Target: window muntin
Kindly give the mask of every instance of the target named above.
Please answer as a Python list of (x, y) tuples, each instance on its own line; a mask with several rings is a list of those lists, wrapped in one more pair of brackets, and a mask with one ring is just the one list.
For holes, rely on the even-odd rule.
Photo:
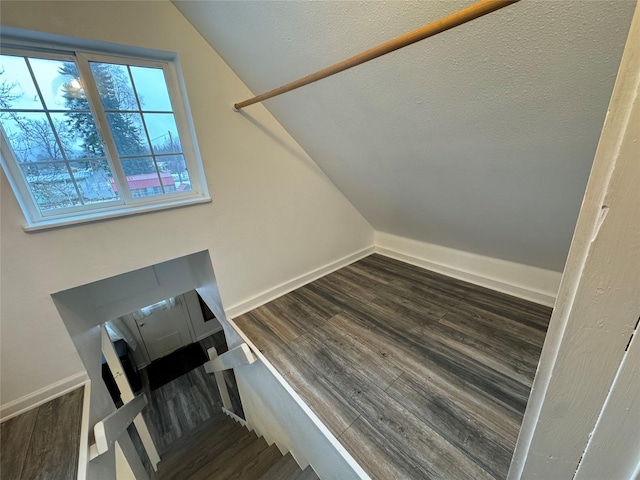
[(19, 170), (19, 174), (29, 191), (32, 202), (42, 216), (70, 208), (120, 200), (118, 194), (111, 186), (110, 179), (112, 175), (100, 140), (99, 147), (92, 150), (83, 148), (84, 139), (81, 131), (74, 128), (69, 119), (70, 113), (84, 118), (86, 123), (96, 128), (89, 108), (79, 109), (77, 113), (71, 113), (67, 95), (85, 96), (78, 79), (63, 73), (65, 65), (75, 65), (72, 57), (47, 59), (7, 54), (0, 55), (0, 124)]
[(206, 191), (201, 185), (193, 147), (186, 124), (186, 118), (171, 63), (80, 53), (66, 55), (5, 50), (0, 53), (0, 123), (3, 133), (3, 162), (32, 226), (39, 221), (58, 218), (67, 219), (79, 214), (97, 214), (157, 203), (164, 208), (173, 201), (181, 204), (190, 199), (202, 200)]

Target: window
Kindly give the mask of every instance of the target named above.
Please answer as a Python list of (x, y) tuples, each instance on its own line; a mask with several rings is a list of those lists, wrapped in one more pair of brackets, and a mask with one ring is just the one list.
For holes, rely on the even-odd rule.
[(67, 53), (4, 49), (0, 53), (0, 113), (2, 165), (9, 178), (28, 221), (27, 229), (34, 229), (210, 200), (190, 133), (173, 63), (76, 52)]

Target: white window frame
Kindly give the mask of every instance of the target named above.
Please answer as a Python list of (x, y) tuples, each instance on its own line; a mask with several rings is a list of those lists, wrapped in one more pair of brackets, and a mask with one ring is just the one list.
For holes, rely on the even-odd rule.
[[(32, 231), (165, 209), (203, 203), (211, 201), (198, 150), (196, 146), (195, 135), (189, 119), (185, 95), (180, 87), (179, 75), (174, 61), (149, 59), (135, 56), (107, 54), (76, 49), (63, 51), (38, 48), (2, 45), (0, 53), (4, 54), (75, 62), (98, 131), (102, 139), (106, 158), (113, 173), (120, 198), (95, 204), (70, 207), (41, 212), (25, 179), (2, 128), (0, 128), (0, 162), (13, 189), (26, 220), (25, 231)], [(163, 71), (182, 148), (182, 152), (189, 175), (191, 190), (184, 192), (173, 192), (147, 197), (132, 197), (125, 176), (94, 79), (89, 66), (89, 61), (135, 66), (159, 68)]]

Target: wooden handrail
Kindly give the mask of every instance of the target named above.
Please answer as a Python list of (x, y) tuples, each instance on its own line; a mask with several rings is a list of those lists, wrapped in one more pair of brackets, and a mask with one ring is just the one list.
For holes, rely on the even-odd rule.
[(282, 86), (239, 103), (234, 104), (234, 108), (237, 110), (307, 85), (384, 55), (475, 19), (519, 1), (520, 0), (481, 0), (473, 4), (449, 15), (411, 31), (347, 59)]

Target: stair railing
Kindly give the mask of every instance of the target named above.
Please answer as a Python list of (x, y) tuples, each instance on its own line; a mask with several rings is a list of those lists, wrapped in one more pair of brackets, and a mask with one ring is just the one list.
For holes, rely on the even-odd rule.
[(109, 451), (120, 437), (148, 403), (145, 394), (140, 394), (132, 400), (125, 404), (117, 410), (95, 424), (94, 431), (95, 443), (90, 446), (89, 453), (90, 460)]
[(233, 408), (226, 383), (224, 377), (224, 370), (236, 368), (254, 363), (256, 359), (247, 344), (244, 343), (220, 355), (219, 356), (214, 346), (207, 351), (210, 360), (204, 364), (206, 372), (214, 375), (220, 394), (224, 410), (229, 414), (233, 414)]
[[(123, 403), (128, 404), (136, 398), (127, 378), (122, 365), (111, 341), (104, 325), (102, 325), (101, 349), (110, 370), (120, 392)], [(160, 457), (152, 438), (143, 416), (139, 414), (135, 417), (133, 421), (152, 466), (155, 472), (160, 461)]]

